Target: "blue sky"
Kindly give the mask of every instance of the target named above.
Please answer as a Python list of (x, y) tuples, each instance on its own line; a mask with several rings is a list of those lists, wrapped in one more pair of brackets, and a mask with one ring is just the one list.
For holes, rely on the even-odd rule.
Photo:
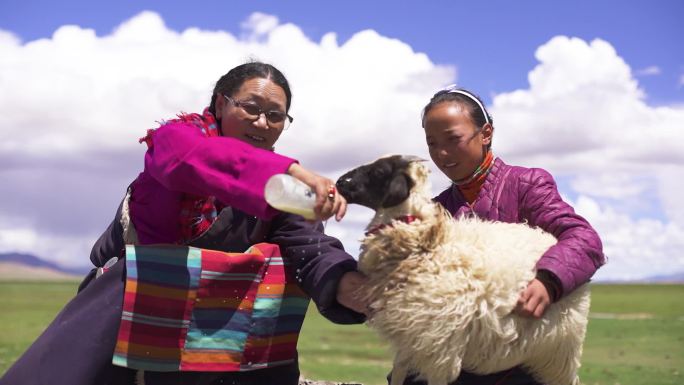
[(179, 31), (195, 26), (210, 30), (223, 30), (239, 34), (241, 22), (254, 11), (276, 15), (282, 23), (295, 23), (308, 36), (316, 40), (326, 33), (334, 31), (342, 42), (363, 29), (372, 29), (385, 36), (398, 39), (411, 45), (414, 50), (427, 53), (436, 63), (458, 63), (460, 74), (488, 90), (482, 96), (524, 86), (527, 82), (526, 73), (535, 63), (533, 55), (535, 49), (555, 35), (567, 35), (589, 40), (599, 38), (609, 41), (636, 71), (656, 66), (662, 72), (657, 76), (640, 76), (640, 84), (647, 92), (648, 100), (656, 105), (684, 100), (684, 89), (679, 80), (684, 70), (684, 51), (681, 47), (684, 31), (681, 18), (684, 13), (684, 2), (675, 0), (661, 1), (582, 0), (561, 2), (539, 1), (369, 1), (320, 2), (316, 1), (200, 1), (196, 2), (138, 1), (131, 0), (100, 2), (66, 0), (62, 1), (34, 1), (0, 2), (0, 28), (15, 32), (25, 41), (48, 37), (59, 27), (68, 23), (95, 29), (98, 35), (108, 34), (123, 21), (144, 10), (153, 10), (162, 16), (168, 27)]
[[(0, 151), (0, 226), (0, 251), (27, 251), (66, 265), (86, 265), (90, 245), (109, 222), (126, 186), (141, 171), (143, 150), (135, 140), (156, 121), (182, 111), (199, 111), (205, 104), (213, 82), (229, 68), (251, 57), (269, 61), (281, 68), (293, 83), (295, 124), (281, 137), (276, 150), (299, 159), (303, 164), (333, 178), (350, 168), (386, 153), (410, 153), (428, 157), (418, 121), (421, 108), (437, 88), (455, 82), (481, 95), (495, 118), (494, 151), (508, 163), (547, 168), (556, 176), (562, 194), (598, 229), (611, 262), (598, 273), (597, 279), (630, 279), (684, 270), (684, 205), (679, 197), (684, 186), (684, 52), (683, 1), (507, 1), (471, 2), (453, 1), (239, 2), (217, 1), (191, 2), (144, 1), (90, 2), (86, 1), (0, 2)], [(354, 207), (342, 223), (328, 223), (328, 232), (341, 238), (352, 255), (371, 213)], [(434, 169), (433, 180), (435, 193), (449, 183)]]

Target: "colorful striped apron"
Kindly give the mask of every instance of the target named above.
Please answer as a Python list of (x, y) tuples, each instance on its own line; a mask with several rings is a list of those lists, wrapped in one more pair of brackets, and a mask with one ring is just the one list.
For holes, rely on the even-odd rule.
[(309, 302), (308, 296), (298, 287), (292, 274), (288, 272), (278, 246), (260, 242), (243, 253), (230, 253), (185, 246), (138, 246), (130, 245), (126, 247), (126, 281), (122, 317), (113, 359), (115, 365), (150, 371), (245, 371), (293, 363), (295, 359), (297, 339)]

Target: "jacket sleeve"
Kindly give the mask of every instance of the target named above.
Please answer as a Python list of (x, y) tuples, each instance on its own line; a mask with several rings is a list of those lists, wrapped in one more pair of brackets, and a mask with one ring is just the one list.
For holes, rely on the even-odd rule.
[(320, 313), (332, 322), (343, 324), (361, 323), (365, 321), (365, 316), (347, 308), (336, 301), (337, 288), (342, 275), (348, 272), (357, 270), (357, 262), (353, 257), (345, 252), (343, 246), (339, 240), (333, 237), (325, 235), (322, 231), (322, 224), (307, 222), (300, 216), (288, 214), (282, 214), (275, 217), (272, 222), (269, 241), (280, 245), (282, 256), (287, 259), (295, 273), (296, 278), (304, 292), (312, 298)]
[(530, 226), (539, 227), (555, 236), (558, 242), (547, 251), (537, 263), (537, 269), (547, 271), (557, 278), (560, 284), (561, 293), (557, 293), (559, 298), (567, 294), (590, 279), (599, 267), (605, 263), (605, 259), (602, 249), (602, 243), (597, 233), (585, 219), (576, 213), (572, 207), (562, 200), (553, 177), (543, 169), (529, 169), (526, 173), (522, 174), (520, 182), (521, 194), (521, 218), (527, 220)]
[(189, 128), (187, 123), (175, 122), (164, 125), (151, 133), (151, 145), (145, 156), (145, 171), (169, 190), (203, 196), (214, 196), (223, 203), (264, 219), (268, 219), (279, 213), (265, 202), (263, 195), (264, 186), (269, 177), (278, 173), (284, 173), (295, 160), (272, 152), (257, 148), (235, 138), (223, 137), (206, 137), (193, 127)]
[(91, 249), (90, 259), (95, 268), (89, 272), (79, 285), (78, 292), (82, 291), (95, 277), (97, 267), (103, 267), (107, 261), (113, 257), (120, 257), (124, 254), (125, 243), (123, 237), (123, 228), (120, 222), (121, 218), (122, 202), (117, 209), (114, 219), (107, 228), (100, 236)]
[(121, 224), (121, 219), (122, 201), (117, 210), (114, 219), (107, 228), (100, 236), (91, 249), (90, 259), (94, 266), (99, 267), (104, 266), (107, 261), (113, 257), (118, 257), (122, 256), (124, 252), (125, 244), (123, 237), (123, 227)]

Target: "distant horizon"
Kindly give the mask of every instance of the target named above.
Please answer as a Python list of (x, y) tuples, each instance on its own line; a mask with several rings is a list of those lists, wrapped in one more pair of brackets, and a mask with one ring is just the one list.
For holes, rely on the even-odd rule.
[[(655, 284), (684, 284), (684, 270), (667, 275), (660, 275), (634, 279), (630, 280), (592, 279), (593, 283), (611, 284), (630, 283)], [(83, 278), (89, 271), (95, 267), (94, 265), (72, 266), (64, 266), (56, 264), (58, 268), (56, 271), (67, 274), (71, 274), (76, 278)], [(44, 262), (50, 262), (50, 261), (40, 257), (40, 256), (28, 253), (20, 253), (4, 252), (0, 254), (0, 265), (4, 263), (12, 263), (4, 260), (4, 258), (9, 255), (19, 255), (26, 256), (38, 259)], [(79, 275), (74, 271), (82, 269), (81, 275)], [(671, 279), (675, 279), (672, 281), (668, 281)]]

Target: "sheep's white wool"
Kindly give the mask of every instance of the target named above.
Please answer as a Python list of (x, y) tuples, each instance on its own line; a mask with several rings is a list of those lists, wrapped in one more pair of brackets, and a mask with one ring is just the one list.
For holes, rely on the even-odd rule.
[(586, 284), (548, 308), (542, 319), (524, 318), (513, 312), (520, 293), (535, 276), (535, 264), (544, 252), (557, 241), (549, 234), (526, 225), (483, 221), (475, 218), (454, 220), (441, 206), (431, 201), (427, 167), (418, 162), (412, 162), (408, 173), (416, 183), (409, 198), (399, 206), (379, 210), (369, 227), (384, 223), (402, 215), (413, 215), (420, 219), (409, 224), (397, 221), (364, 238), (358, 268), (369, 277), (369, 283), (358, 291), (367, 298), (374, 312), (368, 323), (388, 340), (396, 353), (394, 374), (397, 383), (402, 383), (407, 370), (416, 372), (431, 385), (448, 383), (458, 376), (462, 368), (478, 374), (494, 373), (521, 364), (541, 383), (565, 385), (580, 383), (577, 376), (589, 309), (589, 290)]

